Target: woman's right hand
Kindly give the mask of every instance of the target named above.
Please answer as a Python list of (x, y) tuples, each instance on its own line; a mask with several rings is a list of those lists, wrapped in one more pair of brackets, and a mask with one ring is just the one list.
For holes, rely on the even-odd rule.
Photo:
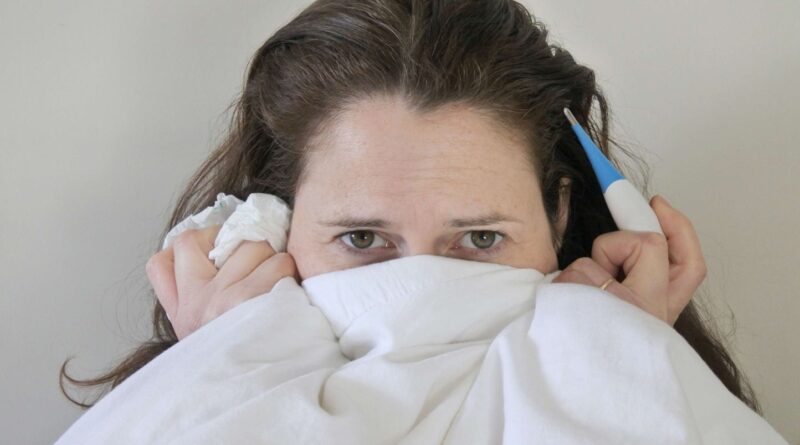
[(215, 225), (207, 228), (186, 230), (177, 236), (171, 246), (153, 255), (146, 264), (146, 272), (158, 299), (171, 322), (178, 339), (182, 339), (210, 321), (242, 302), (270, 291), (276, 282), (285, 277), (294, 276), (299, 283), (299, 278), (293, 258), (289, 253), (276, 253), (266, 241), (243, 241), (218, 271), (208, 255), (222, 225)]

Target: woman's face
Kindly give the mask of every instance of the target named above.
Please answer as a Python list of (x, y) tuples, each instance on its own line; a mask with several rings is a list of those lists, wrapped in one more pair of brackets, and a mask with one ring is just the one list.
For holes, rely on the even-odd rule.
[(286, 251), (294, 257), (301, 280), (320, 274), (412, 255), (429, 254), (536, 269), (546, 274), (557, 269), (557, 260), (536, 176), (526, 156), (524, 142), (487, 117), (463, 106), (453, 106), (422, 115), (413, 113), (398, 97), (359, 101), (328, 125), (310, 144), (311, 153), (305, 179), (297, 190)]

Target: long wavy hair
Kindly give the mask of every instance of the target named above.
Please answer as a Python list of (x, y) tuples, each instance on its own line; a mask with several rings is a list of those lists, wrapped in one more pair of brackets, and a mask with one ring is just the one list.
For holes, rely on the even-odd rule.
[[(196, 171), (181, 194), (161, 237), (181, 220), (213, 204), (219, 191), (244, 199), (253, 192), (275, 194), (293, 207), (295, 192), (307, 165), (306, 142), (350, 102), (386, 94), (401, 95), (412, 108), (423, 113), (457, 101), (494, 117), (498, 123), (526, 137), (529, 159), (536, 170), (561, 270), (580, 257), (591, 256), (592, 242), (598, 235), (618, 229), (607, 208), (593, 170), (561, 110), (568, 106), (609, 159), (647, 195), (647, 165), (609, 136), (609, 107), (591, 69), (578, 63), (568, 51), (547, 41), (548, 29), (522, 5), (512, 0), (317, 0), (269, 38), (251, 58), (242, 92), (232, 104), (231, 125), (224, 139)], [(694, 297), (674, 324), (674, 329), (684, 337), (731, 393), (760, 415), (762, 411), (749, 384), (726, 349), (717, 330), (706, 317)], [(80, 387), (107, 385), (112, 389), (178, 341), (164, 310), (151, 290), (147, 298), (153, 299), (153, 336), (106, 373), (84, 381), (66, 375), (67, 358), (60, 368), (59, 381), (61, 391), (69, 400), (85, 409), (94, 405), (106, 392), (90, 403), (75, 401), (64, 391), (63, 378)], [(555, 227), (561, 193), (569, 193), (568, 221), (563, 237), (557, 237)], [(617, 155), (625, 154), (639, 166), (633, 170)], [(567, 190), (562, 187), (563, 177), (571, 182)]]

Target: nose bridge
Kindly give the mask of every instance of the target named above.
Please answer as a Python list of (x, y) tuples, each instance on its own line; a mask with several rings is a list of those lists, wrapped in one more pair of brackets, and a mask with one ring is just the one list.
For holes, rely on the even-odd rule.
[(446, 253), (448, 247), (445, 242), (445, 237), (437, 223), (440, 209), (433, 203), (417, 198), (412, 205), (405, 206), (405, 229), (402, 234), (402, 245), (398, 246), (399, 254), (403, 256), (424, 255), (440, 255)]
[(444, 244), (443, 239), (437, 238), (437, 232), (429, 229), (412, 232), (406, 235), (404, 240), (404, 244), (401, 248), (401, 256), (409, 256), (426, 254), (433, 255), (440, 255), (445, 253), (448, 246)]
[(423, 244), (411, 246), (403, 252), (402, 256), (410, 256), (427, 254), (432, 255), (440, 255), (439, 249), (429, 243), (427, 244)]

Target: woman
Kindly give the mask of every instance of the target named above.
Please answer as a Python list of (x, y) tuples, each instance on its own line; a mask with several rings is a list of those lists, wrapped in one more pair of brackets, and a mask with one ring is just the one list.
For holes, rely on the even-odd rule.
[[(617, 162), (608, 131), (609, 110), (591, 69), (577, 63), (567, 51), (547, 42), (547, 29), (514, 1), (318, 0), (269, 38), (253, 57), (228, 137), (199, 169), (181, 196), (164, 233), (184, 218), (212, 204), (220, 191), (243, 199), (252, 193), (270, 193), (282, 198), (293, 210), (287, 253), (275, 254), (267, 243), (248, 242), (241, 246), (219, 272), (207, 259), (217, 228), (188, 232), (171, 248), (156, 254), (147, 265), (156, 296), (153, 337), (107, 374), (83, 381), (61, 374), (73, 383), (88, 386), (110, 383), (112, 389), (195, 329), (241, 302), (267, 292), (282, 277), (293, 276), (299, 281), (323, 273), (417, 254), (443, 255), (552, 272), (564, 270), (555, 281), (599, 286), (669, 324), (693, 347), (729, 391), (755, 411), (761, 412), (755, 397), (730, 356), (691, 301), (706, 272), (697, 236), (689, 220), (659, 197), (650, 201), (667, 235), (619, 231), (610, 216), (589, 163), (561, 111), (568, 106), (608, 157)], [(599, 120), (591, 118), (596, 103)]]

